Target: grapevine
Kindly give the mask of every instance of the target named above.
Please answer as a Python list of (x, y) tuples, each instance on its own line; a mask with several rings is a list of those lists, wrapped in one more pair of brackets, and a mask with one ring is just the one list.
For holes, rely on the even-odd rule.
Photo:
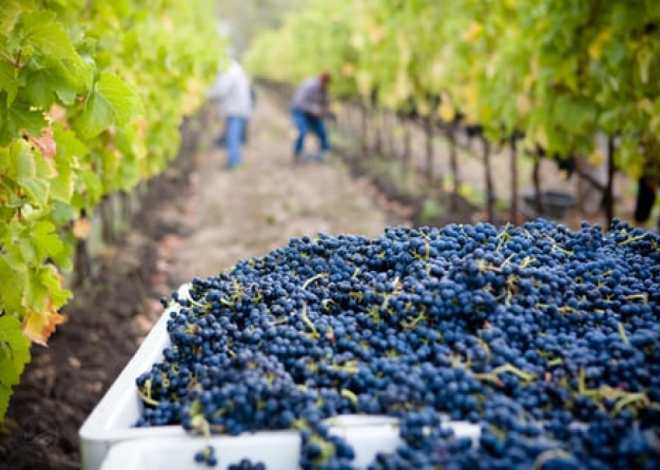
[[(30, 357), (30, 343), (45, 344), (57, 325), (65, 321), (59, 310), (72, 295), (64, 286), (62, 274), (72, 268), (73, 251), (81, 220), (91, 217), (97, 204), (109, 193), (131, 190), (136, 184), (162, 171), (176, 153), (179, 142), (178, 128), (184, 117), (194, 111), (204, 97), (204, 88), (216, 71), (222, 48), (211, 19), (211, 2), (204, 0), (186, 1), (138, 2), (6, 0), (0, 10), (0, 342), (0, 420), (5, 414), (11, 392)], [(219, 44), (217, 51), (207, 48), (208, 43)]]
[[(581, 157), (597, 165), (606, 162), (610, 170), (603, 190), (608, 219), (612, 219), (615, 168), (636, 179), (644, 174), (657, 176), (660, 170), (659, 147), (660, 124), (658, 95), (660, 44), (657, 35), (660, 13), (652, 0), (628, 4), (590, 0), (574, 5), (557, 0), (494, 2), (481, 1), (375, 0), (325, 2), (318, 0), (290, 17), (280, 29), (263, 33), (248, 52), (247, 63), (257, 76), (293, 83), (318, 70), (331, 69), (336, 77), (334, 88), (338, 97), (358, 99), (367, 108), (375, 104), (388, 111), (411, 112), (450, 127), (460, 121), (463, 126), (483, 134), (494, 146), (511, 140), (521, 155), (536, 158), (539, 153), (561, 161)], [(485, 197), (492, 216), (493, 195), (491, 189)], [(596, 144), (600, 137), (608, 137), (607, 151)]]

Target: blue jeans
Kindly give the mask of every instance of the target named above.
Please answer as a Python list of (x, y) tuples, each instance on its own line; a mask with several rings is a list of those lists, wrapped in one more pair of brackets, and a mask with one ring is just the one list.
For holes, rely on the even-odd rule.
[(246, 118), (238, 116), (229, 116), (226, 118), (225, 135), (225, 142), (228, 158), (227, 163), (227, 167), (231, 169), (237, 166), (241, 163), (241, 146), (243, 142), (243, 136), (247, 122)]
[(297, 109), (292, 109), (292, 115), (293, 121), (298, 131), (298, 135), (294, 144), (294, 155), (297, 159), (303, 151), (305, 138), (307, 133), (311, 132), (316, 135), (319, 140), (321, 153), (328, 151), (330, 147), (325, 127), (321, 118)]

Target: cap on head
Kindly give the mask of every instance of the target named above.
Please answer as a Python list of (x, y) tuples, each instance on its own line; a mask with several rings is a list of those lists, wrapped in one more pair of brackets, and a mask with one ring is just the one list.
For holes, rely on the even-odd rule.
[(324, 84), (326, 84), (330, 82), (332, 77), (330, 73), (326, 71), (326, 72), (321, 73), (321, 74), (319, 77), (320, 81)]

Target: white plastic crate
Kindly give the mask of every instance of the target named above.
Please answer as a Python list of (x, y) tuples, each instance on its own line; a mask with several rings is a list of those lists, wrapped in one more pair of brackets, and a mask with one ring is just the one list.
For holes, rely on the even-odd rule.
[[(162, 351), (170, 344), (166, 328), (171, 309), (177, 307), (169, 307), (149, 333), (136, 353), (89, 416), (79, 431), (80, 438), (83, 470), (134, 470), (150, 468), (166, 470), (179, 470), (189, 468), (203, 468), (193, 462), (194, 453), (210, 443), (216, 448), (219, 461), (218, 469), (224, 469), (229, 464), (247, 458), (264, 462), (269, 469), (296, 469), (300, 447), (300, 437), (296, 431), (283, 431), (248, 433), (237, 436), (214, 436), (210, 439), (188, 434), (179, 426), (164, 426), (144, 428), (133, 428), (141, 414), (142, 406), (134, 380), (162, 358)], [(399, 443), (397, 419), (385, 416), (361, 416), (351, 415), (334, 417), (328, 420), (333, 433), (346, 438), (354, 447), (356, 454), (356, 466), (367, 466), (380, 451), (389, 452), (395, 450)], [(478, 439), (480, 432), (479, 426), (464, 422), (450, 422), (456, 435)], [(184, 285), (178, 290), (182, 299), (187, 297), (189, 285)]]
[[(195, 464), (193, 458), (195, 453), (207, 445), (212, 445), (215, 449), (218, 460), (218, 469), (226, 469), (229, 464), (237, 463), (244, 458), (249, 458), (254, 462), (263, 462), (269, 470), (285, 470), (296, 469), (300, 450), (300, 438), (297, 432), (287, 431), (278, 432), (262, 432), (237, 436), (212, 437), (211, 439), (151, 438), (124, 442), (116, 445), (111, 449), (102, 465), (101, 470), (137, 470), (150, 469), (169, 470), (202, 469), (205, 465)], [(379, 416), (371, 420), (362, 416), (341, 417), (331, 428), (333, 434), (343, 437), (353, 446), (356, 454), (353, 464), (360, 468), (366, 468), (379, 452), (393, 452), (401, 444), (396, 420), (389, 419), (383, 420)], [(479, 437), (479, 426), (467, 423), (453, 423), (456, 434), (475, 439)]]

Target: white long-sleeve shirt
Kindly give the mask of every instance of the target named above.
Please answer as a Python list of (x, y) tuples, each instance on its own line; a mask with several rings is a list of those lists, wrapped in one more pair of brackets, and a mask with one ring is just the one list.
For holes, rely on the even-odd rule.
[(221, 111), (225, 116), (235, 116), (249, 118), (253, 107), (249, 80), (246, 73), (237, 61), (233, 60), (227, 70), (220, 74), (214, 85), (209, 93), (209, 97), (214, 98), (219, 98)]

